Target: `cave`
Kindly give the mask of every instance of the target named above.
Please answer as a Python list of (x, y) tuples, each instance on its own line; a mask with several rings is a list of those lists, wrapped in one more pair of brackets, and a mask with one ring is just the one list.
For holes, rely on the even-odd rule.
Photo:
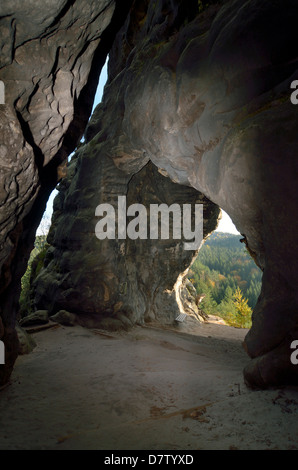
[[(286, 0), (283, 5), (267, 0), (201, 2), (174, 0), (99, 1), (95, 4), (82, 0), (58, 1), (33, 7), (5, 1), (1, 2), (0, 13), (2, 50), (0, 78), (5, 87), (5, 104), (0, 104), (1, 144), (1, 276), (0, 339), (5, 346), (5, 364), (0, 364), (0, 385), (9, 381), (18, 353), (16, 326), (19, 310), (20, 284), (49, 195), (58, 183), (58, 190), (44, 268), (35, 281), (34, 303), (37, 309), (47, 309), (53, 317), (63, 311), (71, 312), (73, 321), (83, 326), (117, 329), (153, 321), (172, 325), (180, 311), (176, 300), (183, 297), (186, 288), (183, 275), (198, 253), (184, 250), (175, 239), (142, 241), (98, 240), (95, 236), (95, 207), (104, 202), (113, 203), (119, 195), (125, 195), (130, 203), (202, 204), (204, 208), (204, 238), (217, 227), (220, 207), (231, 216), (252, 257), (263, 272), (262, 291), (253, 313), (252, 327), (245, 338), (244, 347), (250, 361), (243, 371), (247, 386), (258, 388), (298, 383), (298, 369), (291, 361), (291, 345), (297, 338), (297, 265), (296, 242), (297, 194), (297, 141), (295, 100), (291, 99), (297, 68), (296, 50), (298, 13), (295, 0)], [(108, 79), (102, 101), (91, 114), (99, 76), (109, 54)]]

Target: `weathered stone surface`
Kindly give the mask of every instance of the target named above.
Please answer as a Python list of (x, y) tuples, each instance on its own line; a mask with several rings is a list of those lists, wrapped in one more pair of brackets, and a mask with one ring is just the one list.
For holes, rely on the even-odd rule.
[[(290, 102), (291, 82), (297, 78), (297, 56), (296, 51), (298, 15), (296, 0), (273, 2), (269, 0), (232, 0), (200, 9), (206, 2), (171, 0), (134, 1), (129, 15), (121, 17), (125, 24), (117, 36), (110, 54), (109, 81), (103, 102), (96, 110), (85, 132), (85, 144), (77, 152), (55, 203), (56, 211), (45, 268), (36, 284), (36, 305), (54, 312), (66, 308), (88, 325), (106, 321), (115, 325), (153, 320), (172, 321), (177, 307), (177, 280), (191, 262), (192, 255), (180, 249), (175, 241), (141, 244), (108, 240), (98, 241), (94, 235), (96, 206), (102, 202), (114, 203), (119, 194), (150, 205), (151, 200), (188, 202), (203, 198), (211, 213), (206, 215), (206, 231), (215, 227), (217, 206), (222, 207), (232, 218), (257, 263), (263, 270), (263, 287), (253, 318), (253, 325), (245, 340), (246, 351), (254, 359), (245, 372), (247, 383), (266, 385), (297, 380), (298, 370), (291, 365), (287, 338), (295, 336), (297, 324), (297, 292), (298, 262), (295, 223), (298, 205), (296, 156), (298, 149), (296, 125), (298, 108)], [(0, 79), (8, 83), (7, 91), (8, 101), (0, 117), (4, 138), (0, 153), (5, 163), (1, 171), (3, 176), (2, 259), (2, 318), (5, 332), (13, 330), (18, 294), (17, 286), (32, 244), (34, 233), (49, 191), (57, 182), (57, 169), (67, 153), (75, 147), (85, 124), (92, 100), (94, 59), (102, 31), (100, 18), (107, 25), (115, 2), (57, 1), (53, 12), (38, 9), (28, 38), (26, 8), (17, 5), (14, 16), (8, 11), (9, 2), (1, 2), (1, 22), (8, 28)], [(158, 187), (157, 168), (165, 177)]]
[[(0, 69), (0, 79), (5, 85), (5, 104), (0, 104), (0, 174), (1, 180), (0, 201), (0, 314), (5, 328), (13, 329), (16, 318), (20, 288), (20, 280), (33, 245), (35, 234), (44, 210), (48, 196), (62, 176), (66, 157), (77, 145), (82, 135), (91, 111), (99, 74), (116, 33), (124, 20), (132, 1), (99, 0), (95, 2), (84, 0), (54, 0), (50, 2), (14, 2), (3, 0), (0, 5), (1, 50)], [(0, 370), (0, 383), (10, 374), (4, 370), (14, 361), (8, 361)], [(10, 351), (13, 347), (6, 344), (6, 349)]]
[(5, 332), (1, 317), (0, 318), (0, 340), (1, 340), (4, 334), (4, 330)]
[[(243, 236), (250, 252), (263, 271), (263, 285), (261, 295), (253, 315), (253, 325), (245, 340), (245, 347), (250, 357), (259, 359), (268, 370), (263, 375), (266, 385), (273, 383), (270, 362), (261, 358), (274, 350), (278, 361), (278, 347), (297, 325), (297, 292), (298, 262), (295, 225), (298, 204), (296, 155), (298, 150), (296, 126), (298, 108), (290, 102), (291, 83), (297, 76), (297, 56), (296, 51), (298, 12), (295, 0), (286, 0), (283, 4), (267, 0), (231, 1), (221, 5), (212, 5), (199, 15), (197, 2), (189, 2), (188, 10), (182, 10), (180, 1), (144, 2), (138, 12), (133, 11), (118, 35), (110, 55), (110, 77), (103, 102), (94, 113), (85, 134), (87, 143), (77, 155), (76, 172), (65, 195), (59, 195), (66, 219), (57, 224), (51, 239), (54, 246), (52, 265), (64, 266), (49, 284), (54, 293), (59, 292), (59, 304), (83, 304), (82, 295), (87, 300), (86, 305), (103, 306), (103, 312), (113, 315), (120, 285), (118, 268), (122, 266), (120, 245), (102, 243), (98, 255), (99, 265), (94, 260), (95, 249), (91, 234), (95, 221), (89, 222), (97, 204), (103, 201), (114, 201), (117, 194), (125, 194), (129, 180), (151, 161), (162, 173), (181, 185), (193, 187), (228, 213)], [(151, 290), (146, 286), (146, 301), (140, 299), (142, 274), (139, 280), (131, 283), (139, 292), (130, 293), (130, 299), (139, 298), (138, 305), (134, 304), (131, 316), (146, 309)], [(68, 251), (85, 253), (81, 263), (91, 267), (84, 277), (77, 256), (69, 257)], [(282, 367), (290, 370), (284, 377), (297, 377), (298, 371), (291, 366), (289, 352), (286, 366), (281, 356)], [(82, 290), (78, 297), (74, 296), (73, 283), (76, 271), (81, 278)], [(128, 242), (124, 248), (126, 259), (140, 259), (141, 247), (130, 254)], [(252, 383), (254, 374), (258, 375), (258, 359), (254, 359), (246, 380)], [(147, 272), (155, 286), (153, 257)], [(98, 281), (96, 292), (91, 292), (95, 277)], [(80, 200), (84, 200), (85, 208), (80, 208)], [(88, 252), (86, 239), (89, 245), (89, 262), (86, 258)], [(85, 234), (78, 228), (85, 225)], [(64, 227), (71, 227), (65, 235)], [(41, 281), (45, 292), (46, 284)]]
[(16, 324), (16, 330), (19, 342), (19, 345), (18, 354), (22, 355), (31, 353), (37, 345), (35, 341), (31, 335), (23, 328), (18, 324)]
[(22, 318), (19, 322), (20, 326), (26, 326), (38, 324), (44, 324), (48, 323), (49, 318), (48, 317), (48, 311), (46, 310), (38, 310), (27, 316)]
[[(38, 194), (43, 179), (47, 179), (48, 186), (52, 189), (57, 182), (57, 169), (71, 150), (75, 148), (86, 124), (92, 103), (92, 90), (87, 100), (84, 96), (84, 87), (92, 80), (94, 89), (96, 82), (90, 73), (96, 49), (99, 45), (103, 33), (111, 21), (115, 6), (113, 1), (103, 0), (97, 3), (56, 1), (46, 5), (22, 5), (18, 3), (12, 6), (11, 2), (3, 0), (0, 10), (2, 33), (7, 30), (7, 34), (2, 34), (2, 47), (0, 77), (5, 86), (5, 104), (0, 108), (1, 144), (1, 217), (0, 221), (1, 233), (1, 266), (4, 271), (1, 292), (9, 283), (12, 275), (5, 268), (5, 262), (11, 256), (16, 244), (11, 234), (16, 232), (15, 228), (29, 213)], [(75, 108), (84, 97), (85, 114), (77, 116)], [(56, 157), (55, 165), (48, 165)], [(65, 143), (67, 132), (69, 141)]]
[(72, 313), (65, 310), (60, 310), (54, 315), (50, 316), (50, 320), (61, 324), (67, 326), (74, 326), (76, 323), (77, 325), (76, 315)]
[[(118, 169), (109, 158), (105, 156), (106, 147), (97, 148), (96, 153), (89, 153), (92, 145), (81, 148), (70, 165), (68, 177), (60, 184), (59, 193), (55, 202), (56, 209), (48, 239), (52, 246), (46, 256), (44, 268), (35, 280), (35, 308), (46, 308), (51, 312), (56, 312), (63, 308), (78, 315), (80, 323), (101, 327), (108, 324), (115, 328), (116, 323), (110, 320), (116, 320), (118, 325), (123, 327), (137, 323), (142, 324), (146, 321), (173, 322), (183, 307), (179, 304), (183, 292), (186, 288), (183, 281), (189, 266), (198, 250), (184, 250), (184, 240), (162, 239), (155, 240), (147, 239), (99, 240), (95, 235), (95, 227), (98, 219), (95, 215), (95, 209), (98, 204), (108, 202), (117, 207), (119, 194), (126, 195), (127, 207), (136, 202), (144, 204), (149, 218), (151, 204), (166, 203), (169, 207), (174, 203), (205, 204), (205, 236), (216, 227), (219, 209), (194, 189), (177, 184), (160, 174), (155, 166), (149, 162), (137, 173), (132, 175)], [(77, 191), (77, 187), (82, 187), (82, 191)]]
[(199, 296), (198, 296), (195, 288), (188, 278), (183, 278), (182, 288), (180, 294), (182, 305), (182, 310), (189, 315), (194, 317), (200, 321), (204, 321), (210, 317), (200, 309), (198, 305)]
[(268, 386), (291, 385), (298, 386), (297, 369), (297, 364), (291, 362), (290, 357), (293, 352), (292, 342), (297, 340), (298, 332), (297, 328), (295, 328), (287, 334), (286, 334), (282, 342), (277, 346), (268, 352), (253, 359), (251, 361), (244, 369), (244, 377), (247, 384), (251, 387), (261, 389), (267, 388)]
[(3, 341), (5, 348), (5, 364), (0, 366), (1, 368), (1, 381), (0, 383), (5, 384), (9, 381), (12, 370), (15, 362), (19, 353), (19, 341), (18, 337), (17, 332), (14, 325), (14, 327), (6, 327), (4, 331), (4, 335), (2, 336), (1, 341)]

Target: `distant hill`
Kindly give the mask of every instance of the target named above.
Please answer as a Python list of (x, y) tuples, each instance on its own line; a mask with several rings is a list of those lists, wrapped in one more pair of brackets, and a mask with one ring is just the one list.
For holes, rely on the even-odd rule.
[(189, 272), (189, 278), (195, 287), (199, 295), (205, 294), (205, 298), (202, 305), (207, 314), (216, 314), (225, 317), (228, 311), (232, 310), (235, 294), (239, 288), (244, 300), (247, 300), (248, 308), (253, 309), (257, 301), (261, 290), (262, 272), (256, 265), (247, 250), (245, 245), (239, 241), (243, 236), (219, 232), (213, 232), (208, 238), (202, 247), (198, 255)]
[(240, 241), (241, 238), (244, 238), (239, 233), (239, 235), (221, 232), (214, 231), (208, 238), (205, 243), (206, 244), (210, 246), (216, 246), (226, 248), (236, 249), (239, 248), (243, 248), (243, 246)]

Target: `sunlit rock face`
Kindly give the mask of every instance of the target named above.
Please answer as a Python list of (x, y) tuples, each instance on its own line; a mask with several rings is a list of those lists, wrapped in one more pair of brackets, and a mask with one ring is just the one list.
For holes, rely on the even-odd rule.
[(1, 96), (0, 113), (0, 192), (1, 196), (0, 219), (0, 266), (1, 270), (0, 297), (1, 302), (0, 313), (3, 330), (1, 336), (6, 348), (6, 365), (0, 367), (0, 383), (6, 382), (17, 354), (18, 345), (14, 328), (18, 306), (21, 277), (23, 273), (48, 196), (63, 174), (63, 168), (68, 154), (75, 148), (83, 133), (91, 111), (99, 74), (116, 33), (124, 20), (131, 2), (125, 1), (118, 4), (112, 0), (100, 0), (92, 2), (85, 0), (54, 0), (50, 2), (27, 2), (2, 0), (0, 4), (1, 51), (0, 62), (0, 79), (5, 89), (5, 97)]
[[(227, 212), (244, 238), (249, 250), (264, 274), (262, 291), (253, 315), (253, 325), (245, 340), (245, 347), (252, 360), (244, 372), (248, 385), (260, 387), (298, 381), (297, 366), (290, 364), (291, 341), (297, 337), (297, 285), (298, 269), (295, 223), (297, 216), (297, 132), (296, 127), (298, 108), (290, 100), (291, 84), (297, 77), (297, 36), (298, 12), (295, 0), (276, 2), (269, 0), (234, 0), (221, 3), (174, 0), (135, 1), (115, 40), (110, 54), (109, 79), (103, 102), (95, 111), (85, 133), (85, 143), (77, 152), (55, 203), (56, 209), (45, 268), (36, 281), (35, 306), (55, 310), (67, 307), (91, 325), (98, 319), (131, 324), (152, 319), (172, 321), (176, 313), (177, 275), (187, 268), (194, 254), (184, 251), (174, 240), (143, 243), (98, 240), (95, 236), (95, 208), (102, 202), (115, 202), (119, 194), (125, 194), (134, 202), (170, 201), (187, 202), (202, 201), (205, 206), (205, 233), (215, 228), (219, 205)], [(30, 175), (31, 189), (24, 189), (29, 204), (20, 213), (28, 215), (27, 230), (32, 224), (34, 194), (38, 194), (40, 174), (47, 180), (46, 162), (62, 156), (59, 145), (68, 154), (74, 134), (70, 132), (66, 141), (59, 132), (68, 119), (69, 101), (63, 99), (57, 117), (65, 115), (56, 132), (44, 115), (44, 105), (47, 99), (52, 109), (58, 110), (50, 100), (53, 93), (60, 97), (69, 86), (69, 70), (77, 70), (75, 65), (93, 43), (85, 32), (87, 21), (81, 25), (80, 35), (67, 33), (81, 22), (64, 23), (65, 36), (59, 39), (59, 52), (55, 53), (46, 76), (56, 70), (54, 84), (37, 99), (43, 84), (35, 79), (27, 95), (15, 91), (6, 118), (11, 115), (11, 124), (2, 135), (16, 138), (14, 155), (22, 150), (23, 159), (14, 157), (15, 173), (6, 165), (7, 174)], [(10, 229), (5, 231), (6, 286), (11, 285), (11, 265), (18, 273), (22, 252), (13, 253), (23, 229), (19, 217)], [(69, 47), (81, 51), (72, 67), (66, 66), (65, 75), (58, 73), (57, 65), (65, 55), (64, 38), (69, 38)], [(14, 67), (21, 67), (23, 63), (20, 49), (10, 56)], [(13, 325), (14, 317), (6, 307), (2, 323)], [(22, 185), (8, 178), (7, 188), (17, 192)], [(38, 56), (36, 49), (29, 49), (24, 56), (29, 62)], [(59, 15), (59, 20), (49, 22), (47, 28), (58, 28), (65, 15)], [(11, 208), (5, 218), (6, 224), (18, 212)], [(16, 301), (11, 292), (6, 291), (7, 305)], [(73, 9), (79, 2), (71, 1), (59, 6)], [(28, 112), (34, 104), (35, 113), (30, 126)], [(112, 2), (107, 2), (103, 15), (112, 7)], [(39, 41), (44, 41), (45, 34), (38, 32)], [(29, 47), (31, 42), (22, 40), (23, 47)], [(10, 21), (7, 11), (1, 20)], [(82, 59), (82, 73), (88, 62)], [(43, 191), (35, 199), (42, 202)], [(32, 173), (29, 163), (38, 168)], [(20, 161), (26, 165), (19, 171)], [(25, 135), (26, 144), (20, 146)], [(5, 157), (5, 145), (1, 151)]]
[[(253, 360), (244, 372), (246, 382), (253, 386), (264, 387), (275, 383), (296, 382), (298, 377), (297, 369), (290, 362), (290, 342), (297, 334), (297, 285), (298, 269), (295, 224), (297, 216), (297, 133), (296, 126), (298, 109), (290, 100), (292, 82), (297, 76), (297, 59), (296, 50), (298, 14), (295, 1), (288, 0), (282, 4), (265, 0), (245, 1), (240, 0), (210, 7), (199, 13), (198, 2), (190, 2), (183, 10), (181, 2), (142, 2), (142, 9), (136, 4), (115, 42), (110, 55), (109, 72), (110, 78), (103, 102), (94, 113), (86, 132), (86, 143), (77, 157), (80, 161), (79, 174), (67, 196), (67, 205), (75, 204), (91, 189), (90, 202), (84, 210), (88, 211), (102, 200), (114, 197), (127, 187), (127, 182), (150, 161), (174, 182), (193, 188), (229, 213), (237, 228), (242, 233), (249, 250), (264, 274), (262, 291), (253, 315), (253, 325), (245, 340), (245, 348)], [(115, 273), (111, 266), (122, 266), (120, 246), (97, 268)], [(53, 244), (61, 250), (63, 240), (68, 250), (67, 237), (63, 238), (62, 217), (61, 223), (57, 224)], [(109, 178), (118, 181), (117, 191), (109, 191)], [(154, 278), (154, 260), (148, 264), (148, 276)], [(159, 252), (160, 263), (167, 267), (165, 250)], [(99, 304), (104, 306), (104, 291), (99, 287)], [(124, 249), (127, 258), (131, 256), (132, 245), (128, 244)], [(145, 305), (151, 294), (147, 286), (147, 297), (141, 310), (146, 311)], [(81, 250), (81, 235), (73, 250)], [(87, 159), (99, 162), (90, 167)], [(141, 260), (141, 248), (138, 248), (137, 260)], [(70, 277), (74, 277), (73, 268), (69, 266)], [(163, 271), (161, 267), (158, 275), (163, 280)], [(103, 242), (103, 252), (110, 253)], [(92, 246), (89, 257), (95, 255)], [(88, 295), (83, 288), (82, 297)], [(77, 211), (82, 218), (84, 211)], [(91, 286), (87, 275), (86, 284)]]

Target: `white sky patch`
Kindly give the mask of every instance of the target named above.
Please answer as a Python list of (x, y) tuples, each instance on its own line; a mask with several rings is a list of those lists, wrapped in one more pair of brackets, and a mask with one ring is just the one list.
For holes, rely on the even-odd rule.
[(222, 218), (219, 223), (218, 228), (215, 230), (218, 232), (223, 232), (227, 233), (236, 234), (238, 235), (239, 233), (228, 214), (222, 210)]

